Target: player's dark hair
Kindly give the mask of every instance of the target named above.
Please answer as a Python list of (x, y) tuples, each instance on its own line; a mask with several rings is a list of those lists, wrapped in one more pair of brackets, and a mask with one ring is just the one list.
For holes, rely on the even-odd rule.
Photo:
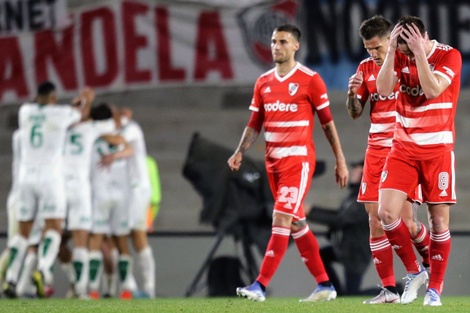
[(90, 117), (94, 120), (103, 120), (112, 118), (112, 111), (110, 106), (106, 103), (100, 103), (100, 104), (93, 106), (90, 111)]
[(48, 97), (51, 93), (55, 91), (56, 89), (55, 85), (52, 82), (48, 81), (44, 81), (38, 85), (37, 91), (37, 95), (40, 96)]
[(392, 28), (392, 24), (386, 19), (381, 15), (376, 15), (372, 17), (363, 21), (359, 28), (359, 33), (363, 40), (369, 40), (375, 37), (382, 38), (387, 37), (390, 35)]
[(287, 32), (291, 34), (298, 42), (300, 40), (301, 34), (300, 29), (294, 25), (290, 24), (286, 24), (276, 27), (274, 31), (281, 32)]
[[(424, 37), (426, 32), (425, 26), (423, 22), (419, 17), (413, 16), (404, 16), (399, 19), (397, 24), (408, 30), (411, 26), (412, 28), (411, 24), (413, 24), (417, 26), (421, 35)], [(400, 36), (396, 39), (399, 44), (406, 44), (405, 40)]]

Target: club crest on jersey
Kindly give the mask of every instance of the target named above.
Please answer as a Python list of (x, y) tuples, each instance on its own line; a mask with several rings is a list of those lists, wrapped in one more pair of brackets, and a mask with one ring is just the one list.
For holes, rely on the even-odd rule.
[(299, 87), (299, 84), (297, 83), (289, 83), (289, 85), (288, 89), (290, 96), (291, 96), (295, 95)]
[(388, 171), (382, 171), (381, 177), (381, 181), (384, 182), (386, 180), (388, 173)]

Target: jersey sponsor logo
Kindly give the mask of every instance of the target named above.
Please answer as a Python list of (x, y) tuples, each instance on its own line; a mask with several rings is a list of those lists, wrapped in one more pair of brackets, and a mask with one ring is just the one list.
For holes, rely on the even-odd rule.
[(446, 191), (448, 189), (449, 185), (449, 174), (446, 172), (440, 172), (438, 176), (438, 187), (441, 191), (440, 196), (443, 197), (447, 196), (448, 195)]
[(398, 90), (397, 92), (393, 92), (388, 96), (386, 97), (379, 94), (377, 92), (370, 95), (370, 101), (376, 102), (380, 100), (380, 101), (391, 100), (397, 99), (398, 95)]
[(299, 84), (297, 83), (289, 83), (288, 91), (289, 91), (290, 96), (291, 96), (295, 95), (298, 90), (299, 86)]
[(268, 86), (264, 91), (264, 93), (270, 93), (271, 92), (271, 88)]
[(367, 81), (375, 81), (376, 79), (374, 75), (372, 75), (374, 74), (370, 75)]
[(403, 68), (401, 71), (402, 73), (406, 73), (409, 74), (410, 72), (409, 68), (407, 67)]
[(287, 103), (288, 104), (280, 102), (280, 100), (275, 101), (277, 102), (272, 103), (268, 103), (264, 104), (264, 108), (266, 112), (274, 111), (289, 112), (297, 112), (298, 110), (298, 105), (294, 103), (291, 104)]
[(419, 85), (416, 85), (416, 87), (412, 87), (402, 84), (401, 86), (400, 84), (399, 90), (400, 92), (405, 93), (412, 96), (421, 96), (425, 93), (424, 92), (420, 87)]

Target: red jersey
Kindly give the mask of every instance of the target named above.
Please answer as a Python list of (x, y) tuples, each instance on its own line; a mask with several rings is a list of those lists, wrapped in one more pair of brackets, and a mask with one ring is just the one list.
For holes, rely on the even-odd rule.
[(260, 113), (263, 117), (264, 136), (266, 143), (266, 167), (268, 171), (277, 172), (287, 168), (294, 163), (305, 162), (315, 163), (315, 149), (313, 140), (314, 118), (314, 113), (318, 112), (321, 124), (325, 124), (332, 120), (329, 108), (329, 100), (324, 82), (319, 74), (298, 63), (287, 75), (280, 77), (273, 69), (261, 75), (256, 82), (254, 89), (254, 95), (249, 109)]
[(398, 51), (395, 60), (395, 73), (399, 80), (399, 92), (397, 104), (397, 124), (391, 153), (399, 157), (424, 160), (434, 158), (437, 154), (454, 150), (455, 134), (454, 122), (460, 88), (460, 80), (462, 61), (460, 52), (452, 47), (433, 41), (434, 45), (427, 58), (433, 73), (442, 77), (449, 82), (449, 86), (436, 99), (427, 99), (421, 88), (416, 63)]
[(365, 103), (369, 98), (370, 108), (370, 119), (371, 123), (368, 140), (368, 148), (382, 150), (384, 155), (388, 154), (391, 147), (396, 121), (396, 97), (398, 93), (398, 83), (393, 92), (387, 98), (378, 94), (376, 86), (376, 80), (381, 66), (376, 65), (372, 58), (367, 58), (359, 64), (357, 72), (363, 72), (363, 82), (357, 92), (357, 98)]

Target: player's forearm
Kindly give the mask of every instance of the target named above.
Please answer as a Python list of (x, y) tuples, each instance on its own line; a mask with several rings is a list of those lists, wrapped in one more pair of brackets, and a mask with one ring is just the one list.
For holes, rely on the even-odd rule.
[(359, 101), (356, 94), (352, 94), (348, 93), (348, 96), (346, 102), (346, 107), (350, 116), (354, 119), (356, 119), (362, 115), (363, 107)]
[(396, 83), (396, 79), (394, 73), (394, 65), (395, 51), (397, 50), (389, 47), (384, 63), (381, 68), (378, 75), (376, 83), (377, 91), (380, 95), (387, 97), (392, 93)]
[(247, 126), (244, 131), (241, 138), (240, 142), (235, 152), (236, 153), (240, 152), (240, 153), (244, 154), (252, 145), (256, 140), (259, 134), (256, 130), (252, 128)]
[(345, 158), (343, 153), (342, 148), (338, 134), (333, 120), (328, 123), (321, 126), (329, 143), (331, 147), (336, 158), (336, 163), (343, 162), (345, 162)]
[(443, 79), (438, 79), (434, 73), (433, 74), (431, 70), (428, 62), (426, 56), (416, 55), (416, 62), (421, 89), (423, 90), (424, 94), (427, 99), (433, 99), (437, 97), (448, 87), (448, 83)]

